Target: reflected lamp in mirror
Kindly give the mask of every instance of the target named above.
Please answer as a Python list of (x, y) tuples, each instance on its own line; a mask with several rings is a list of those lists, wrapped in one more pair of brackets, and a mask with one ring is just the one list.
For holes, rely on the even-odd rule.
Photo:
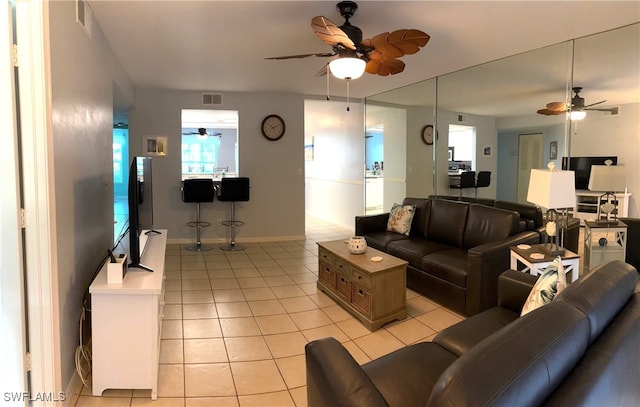
[[(527, 201), (547, 209), (547, 222), (546, 229), (548, 240), (545, 246), (545, 251), (552, 256), (560, 255), (564, 255), (564, 239), (568, 226), (568, 209), (575, 207), (576, 198), (575, 193), (575, 180), (573, 171), (565, 171), (555, 170), (553, 163), (549, 163), (549, 170), (536, 169), (532, 169), (528, 188)], [(563, 221), (560, 228), (557, 227), (558, 218), (558, 214), (557, 210), (560, 210), (563, 216)]]
[(598, 201), (597, 215), (596, 222), (602, 224), (617, 224), (618, 202), (615, 192), (626, 191), (626, 178), (623, 166), (613, 165), (592, 165), (590, 175), (588, 187), (591, 191), (603, 192)]

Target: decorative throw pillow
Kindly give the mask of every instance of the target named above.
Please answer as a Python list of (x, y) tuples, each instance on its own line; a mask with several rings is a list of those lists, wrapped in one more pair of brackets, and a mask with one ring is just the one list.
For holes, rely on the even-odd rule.
[(390, 212), (388, 221), (387, 226), (387, 231), (395, 232), (409, 236), (411, 224), (414, 216), (415, 210), (415, 205), (404, 205), (394, 204)]
[(550, 263), (540, 275), (536, 283), (532, 289), (525, 303), (520, 316), (522, 316), (552, 301), (566, 286), (566, 277), (560, 255)]

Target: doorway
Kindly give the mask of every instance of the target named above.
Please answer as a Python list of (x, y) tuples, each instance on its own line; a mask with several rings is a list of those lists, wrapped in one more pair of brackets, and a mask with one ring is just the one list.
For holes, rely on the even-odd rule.
[(526, 203), (531, 169), (535, 169), (542, 168), (543, 164), (543, 145), (544, 137), (542, 133), (534, 133), (532, 134), (520, 134), (518, 144), (518, 167), (517, 190), (517, 202), (522, 203)]

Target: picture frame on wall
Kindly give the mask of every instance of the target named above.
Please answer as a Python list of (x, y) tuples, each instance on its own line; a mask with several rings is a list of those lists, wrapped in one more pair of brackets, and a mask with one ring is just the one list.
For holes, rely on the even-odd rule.
[(148, 156), (167, 156), (168, 136), (155, 136), (149, 135), (147, 136), (143, 136), (142, 143), (142, 147), (143, 155)]
[(555, 160), (557, 159), (558, 147), (558, 142), (556, 141), (551, 141), (549, 145), (549, 159), (551, 160)]
[(485, 157), (491, 157), (492, 155), (492, 146), (483, 146), (482, 149), (482, 155)]

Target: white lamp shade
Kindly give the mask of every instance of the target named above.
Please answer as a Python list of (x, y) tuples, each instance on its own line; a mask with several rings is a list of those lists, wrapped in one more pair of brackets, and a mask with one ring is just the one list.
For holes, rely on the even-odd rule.
[(588, 187), (588, 189), (592, 191), (615, 192), (624, 191), (626, 187), (626, 180), (624, 168), (623, 166), (613, 165), (609, 166), (603, 165), (592, 165), (591, 170)]
[(365, 72), (366, 63), (363, 59), (352, 57), (343, 57), (332, 60), (329, 64), (329, 67), (331, 72), (336, 78), (341, 79), (356, 79), (360, 77)]
[(580, 110), (574, 110), (574, 111), (569, 112), (570, 120), (583, 120), (586, 116), (586, 111)]
[(530, 202), (547, 209), (573, 208), (576, 202), (575, 189), (575, 179), (573, 171), (554, 171), (538, 169), (532, 169), (529, 184), (527, 199)]

